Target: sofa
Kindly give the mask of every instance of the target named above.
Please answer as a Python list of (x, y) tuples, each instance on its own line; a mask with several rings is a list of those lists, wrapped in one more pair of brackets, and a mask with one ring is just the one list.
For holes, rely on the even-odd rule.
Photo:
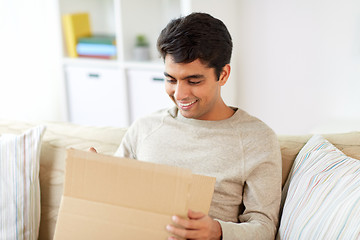
[[(18, 121), (0, 120), (0, 136), (5, 133), (11, 133), (18, 134), (30, 128), (40, 124), (47, 127), (42, 139), (40, 161), (40, 179), (41, 201), (41, 215), (39, 235), (39, 239), (52, 239), (53, 237), (63, 188), (66, 150), (68, 148), (73, 148), (83, 150), (87, 150), (91, 147), (95, 147), (100, 153), (112, 155), (116, 150), (127, 128), (109, 127), (102, 127), (86, 126), (63, 122), (26, 122)], [(278, 136), (281, 148), (283, 167), (282, 173), (283, 185), (285, 184), (294, 161), (299, 152), (311, 137), (310, 133), (309, 135), (293, 136)], [(328, 140), (348, 156), (355, 159), (360, 159), (360, 132), (351, 132), (347, 133), (322, 135)]]

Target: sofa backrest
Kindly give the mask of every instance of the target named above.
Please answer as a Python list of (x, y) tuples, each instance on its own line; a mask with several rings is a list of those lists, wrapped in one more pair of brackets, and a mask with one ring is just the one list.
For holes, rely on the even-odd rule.
[[(40, 165), (41, 210), (41, 218), (39, 239), (52, 239), (54, 232), (63, 189), (66, 152), (66, 148), (74, 148), (87, 151), (89, 147), (94, 147), (101, 153), (110, 155), (114, 154), (120, 143), (127, 129), (112, 127), (97, 127), (81, 126), (68, 123), (50, 122), (28, 123), (0, 120), (0, 135), (5, 132), (18, 134), (38, 124), (43, 124), (47, 126), (41, 150)], [(311, 136), (310, 134), (305, 136), (279, 136), (279, 142), (281, 147), (283, 168), (282, 175), (283, 184), (284, 184), (291, 169), (293, 163), (299, 151)], [(360, 131), (351, 133), (322, 135), (347, 155), (356, 159), (360, 159)]]
[[(283, 187), (291, 170), (294, 161), (298, 153), (301, 149), (311, 137), (313, 135), (304, 135), (302, 136), (280, 136), (278, 137), (281, 148), (282, 158), (282, 182)], [(348, 156), (356, 159), (360, 160), (360, 132), (348, 132), (350, 133), (328, 134), (324, 134), (323, 136), (340, 150)]]

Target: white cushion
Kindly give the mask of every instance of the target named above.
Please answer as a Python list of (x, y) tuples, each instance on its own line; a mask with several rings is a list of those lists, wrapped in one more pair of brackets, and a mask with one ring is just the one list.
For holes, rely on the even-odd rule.
[(344, 154), (329, 142), (319, 135), (315, 135), (308, 141), (299, 153), (295, 161), (288, 180), (288, 191), (284, 206), (278, 235), (278, 239), (355, 239), (360, 236), (360, 161), (349, 157)]
[(20, 135), (4, 134), (0, 137), (0, 239), (37, 239), (39, 230), (40, 218), (40, 198), (39, 175), (39, 164), (41, 140), (45, 130), (45, 126), (37, 126)]

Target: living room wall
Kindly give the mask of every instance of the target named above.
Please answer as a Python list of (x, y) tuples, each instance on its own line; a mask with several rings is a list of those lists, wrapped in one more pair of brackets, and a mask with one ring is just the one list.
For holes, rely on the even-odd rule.
[[(261, 0), (225, 0), (221, 15), (213, 14), (221, 18), (228, 24), (234, 38), (236, 60), (231, 64), (234, 71), (231, 82), (224, 90), (224, 97), (229, 104), (237, 105), (266, 122), (279, 134), (308, 133), (314, 131), (325, 131), (360, 130), (359, 122), (360, 86), (360, 2), (356, 0), (296, 0), (292, 1), (278, 0), (269, 1)], [(20, 0), (0, 1), (0, 55), (2, 75), (0, 79), (0, 118), (31, 120), (52, 120), (61, 121), (66, 120), (65, 98), (60, 59), (62, 49), (60, 42), (58, 14), (55, 1), (39, 0), (34, 1)], [(205, 0), (196, 0), (196, 5), (199, 11), (216, 11), (206, 8)], [(237, 11), (237, 18), (227, 18), (226, 11)], [(227, 3), (235, 4), (236, 8), (228, 8)]]
[(64, 92), (62, 80), (61, 63), (61, 38), (59, 34), (58, 27), (59, 21), (56, 6), (56, 1), (40, 0), (31, 1), (25, 0), (13, 0), (9, 1), (0, 1), (0, 61), (1, 65), (0, 90), (0, 118), (25, 120), (29, 121), (36, 120), (65, 120)]
[(239, 105), (266, 122), (278, 133), (285, 133), (334, 132), (341, 131), (360, 130), (360, 68), (360, 1), (354, 0), (303, 0), (287, 1), (283, 0), (263, 1), (248, 1), (244, 0), (239, 3), (239, 44), (240, 48), (239, 79)]

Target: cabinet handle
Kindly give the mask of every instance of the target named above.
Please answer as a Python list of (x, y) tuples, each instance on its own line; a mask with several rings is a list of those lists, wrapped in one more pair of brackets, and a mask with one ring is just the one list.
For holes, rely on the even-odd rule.
[(158, 77), (153, 77), (152, 80), (155, 81), (164, 81), (164, 78)]
[(89, 73), (88, 76), (90, 78), (100, 78), (100, 74), (96, 73)]

